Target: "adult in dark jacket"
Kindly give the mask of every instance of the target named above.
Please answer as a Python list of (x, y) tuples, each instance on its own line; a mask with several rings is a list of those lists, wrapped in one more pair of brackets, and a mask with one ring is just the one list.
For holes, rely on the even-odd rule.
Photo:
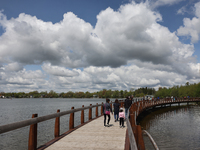
[(124, 104), (125, 112), (125, 117), (128, 118), (128, 110), (130, 107), (132, 103), (132, 99), (131, 101), (128, 96), (125, 100)]
[(114, 116), (115, 122), (118, 121), (119, 115), (119, 111), (120, 105), (118, 99), (116, 99), (114, 105), (113, 103), (114, 109)]
[(104, 126), (106, 126), (106, 116), (108, 116), (107, 126), (108, 125), (109, 127), (110, 118), (110, 114), (106, 114), (107, 111), (111, 112), (113, 115), (112, 108), (110, 106), (109, 101), (110, 103), (110, 99), (106, 99), (106, 102), (103, 106), (104, 120)]

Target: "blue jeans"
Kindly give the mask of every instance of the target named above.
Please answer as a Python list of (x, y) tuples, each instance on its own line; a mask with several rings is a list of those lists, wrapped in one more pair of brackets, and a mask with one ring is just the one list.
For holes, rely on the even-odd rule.
[(117, 120), (118, 120), (119, 116), (119, 113), (114, 113), (114, 119)]
[(125, 108), (125, 118), (128, 118), (127, 114), (128, 116), (128, 109), (130, 108)]

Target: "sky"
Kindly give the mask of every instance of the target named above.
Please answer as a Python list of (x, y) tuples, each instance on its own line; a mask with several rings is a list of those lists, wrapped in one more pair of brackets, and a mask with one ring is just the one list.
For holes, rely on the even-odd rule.
[(48, 91), (52, 90), (58, 93), (72, 91), (74, 92), (83, 91), (95, 92), (103, 89), (120, 90), (127, 90), (145, 87), (158, 89), (158, 87), (172, 87), (178, 85), (185, 85), (186, 81), (191, 84), (200, 82), (200, 0), (72, 0), (36, 0), (32, 1), (20, 0), (16, 1), (6, 0), (0, 0), (0, 92), (13, 92)]

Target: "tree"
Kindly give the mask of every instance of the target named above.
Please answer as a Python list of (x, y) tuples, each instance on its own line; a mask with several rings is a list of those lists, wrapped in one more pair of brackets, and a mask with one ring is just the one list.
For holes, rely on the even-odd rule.
[(119, 91), (117, 90), (116, 89), (113, 93), (113, 98), (119, 98)]
[(85, 98), (91, 98), (93, 95), (88, 91), (86, 92), (85, 93)]
[(58, 98), (58, 94), (52, 90), (51, 90), (48, 94), (50, 98)]
[(189, 86), (189, 82), (185, 82), (187, 83), (184, 85)]
[(74, 93), (72, 91), (68, 91), (65, 95), (66, 98), (70, 98), (74, 97)]
[(123, 98), (124, 98), (124, 94), (122, 93), (124, 93), (122, 89), (120, 92), (120, 97)]

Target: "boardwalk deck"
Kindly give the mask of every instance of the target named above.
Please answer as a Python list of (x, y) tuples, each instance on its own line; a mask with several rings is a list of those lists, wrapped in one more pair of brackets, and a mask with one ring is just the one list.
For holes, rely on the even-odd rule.
[[(124, 150), (125, 138), (126, 132), (126, 128), (120, 128), (119, 126), (119, 122), (114, 122), (114, 117), (115, 116), (111, 115), (110, 127), (104, 127), (103, 124), (103, 116), (96, 119), (69, 134), (50, 146), (45, 149), (46, 150), (75, 150), (73, 149), (80, 150)], [(126, 123), (125, 122), (125, 127), (126, 125)]]

